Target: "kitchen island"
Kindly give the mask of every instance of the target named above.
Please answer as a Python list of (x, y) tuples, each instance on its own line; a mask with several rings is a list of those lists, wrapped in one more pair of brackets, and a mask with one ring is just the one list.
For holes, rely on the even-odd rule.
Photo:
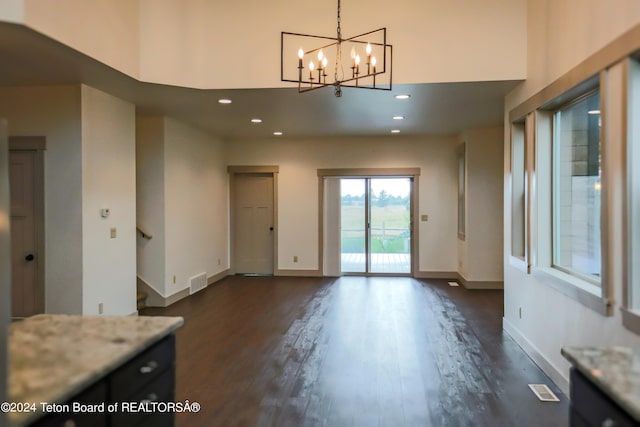
[(182, 317), (104, 316), (39, 315), (11, 324), (9, 338), (9, 365), (8, 392), (9, 402), (8, 421), (10, 427), (34, 426), (81, 425), (110, 426), (173, 425), (173, 411), (142, 411), (134, 406), (140, 403), (148, 405), (159, 402), (173, 402), (175, 385), (175, 332), (183, 323)]
[(618, 347), (590, 348), (580, 348), (570, 347), (562, 349), (562, 354), (572, 365), (570, 383), (571, 404), (570, 415), (571, 426), (609, 426), (613, 427), (640, 426), (640, 348)]

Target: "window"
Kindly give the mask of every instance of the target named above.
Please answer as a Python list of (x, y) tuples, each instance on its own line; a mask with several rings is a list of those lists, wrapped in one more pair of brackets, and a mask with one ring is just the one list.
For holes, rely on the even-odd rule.
[(535, 131), (535, 145), (531, 200), (535, 206), (529, 211), (531, 218), (530, 241), (532, 274), (539, 277), (549, 286), (603, 315), (611, 315), (609, 295), (609, 285), (602, 286), (604, 250), (601, 242), (610, 229), (601, 229), (601, 199), (604, 158), (601, 149), (601, 128), (599, 76), (594, 77), (561, 94), (536, 111), (534, 119), (526, 122), (525, 129), (529, 135), (529, 123)]
[(466, 213), (465, 209), (466, 197), (466, 147), (464, 141), (458, 148), (458, 221), (458, 238), (465, 241), (466, 227)]
[(553, 121), (553, 202), (552, 206), (553, 234), (553, 267), (595, 284), (600, 284), (601, 268), (601, 235), (600, 224), (601, 200), (600, 99), (599, 92), (595, 91), (554, 112)]
[(512, 123), (511, 132), (511, 255), (514, 257), (524, 261), (526, 254), (526, 239), (525, 235), (526, 219), (526, 185), (525, 150), (525, 123)]

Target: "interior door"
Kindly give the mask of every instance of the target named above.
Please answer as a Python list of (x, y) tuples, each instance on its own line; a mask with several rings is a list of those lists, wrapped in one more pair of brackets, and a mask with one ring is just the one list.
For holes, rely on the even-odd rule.
[(274, 271), (274, 185), (274, 180), (272, 174), (236, 174), (234, 181), (234, 261), (236, 273), (243, 274), (273, 275)]
[(12, 317), (26, 317), (39, 313), (37, 288), (38, 278), (38, 260), (36, 236), (35, 187), (35, 151), (10, 151), (10, 206), (11, 234), (12, 271)]

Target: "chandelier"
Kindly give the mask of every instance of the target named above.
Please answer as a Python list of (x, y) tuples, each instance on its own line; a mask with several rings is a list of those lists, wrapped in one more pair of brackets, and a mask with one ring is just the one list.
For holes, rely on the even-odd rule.
[(342, 38), (341, 25), (341, 6), (338, 0), (337, 13), (337, 37), (331, 37), (285, 32), (281, 32), (281, 81), (297, 83), (299, 93), (305, 92), (333, 85), (335, 97), (341, 97), (343, 87), (379, 90), (391, 90), (392, 45), (387, 44), (386, 27), (349, 38)]

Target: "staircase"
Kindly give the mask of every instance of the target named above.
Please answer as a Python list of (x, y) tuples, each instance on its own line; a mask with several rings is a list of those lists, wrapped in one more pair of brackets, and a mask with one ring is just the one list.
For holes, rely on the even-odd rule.
[(137, 291), (137, 310), (139, 311), (145, 307), (146, 307), (146, 305), (147, 293), (139, 289)]

